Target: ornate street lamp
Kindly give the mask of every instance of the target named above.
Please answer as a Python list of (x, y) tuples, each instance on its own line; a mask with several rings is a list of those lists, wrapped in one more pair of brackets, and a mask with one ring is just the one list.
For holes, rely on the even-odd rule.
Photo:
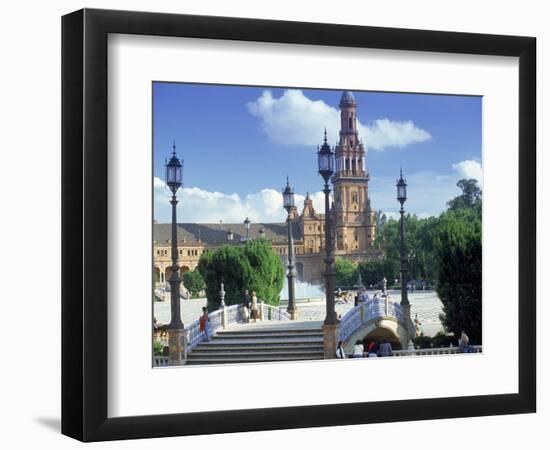
[(401, 205), (400, 212), (400, 257), (401, 263), (400, 267), (401, 279), (401, 305), (408, 305), (409, 303), (407, 293), (407, 284), (408, 280), (407, 273), (408, 269), (407, 268), (408, 263), (406, 253), (404, 230), (404, 204), (407, 199), (407, 184), (402, 175), (402, 169), (400, 172), (400, 177), (397, 181), (396, 188), (397, 186), (397, 199)]
[(411, 340), (411, 331), (410, 304), (408, 298), (407, 283), (408, 285), (408, 278), (407, 274), (408, 270), (408, 264), (404, 231), (404, 204), (407, 199), (407, 184), (405, 179), (403, 179), (402, 170), (400, 170), (400, 177), (397, 181), (396, 187), (397, 189), (397, 199), (401, 205), (400, 212), (400, 258), (401, 262), (400, 266), (401, 282), (401, 304), (406, 322), (407, 334), (408, 332), (407, 341), (408, 347), (414, 349)]
[(249, 232), (251, 224), (251, 222), (247, 216), (246, 218), (243, 223), (244, 223), (246, 230), (246, 241), (250, 240), (249, 239)]
[(324, 138), (324, 142), (318, 150), (318, 173), (321, 175), (325, 182), (323, 191), (325, 195), (325, 246), (326, 254), (325, 261), (326, 265), (325, 278), (326, 302), (326, 315), (323, 328), (324, 334), (324, 354), (326, 359), (335, 357), (338, 337), (338, 327), (339, 321), (337, 317), (335, 309), (334, 286), (334, 263), (332, 223), (330, 215), (330, 187), (329, 182), (334, 172), (334, 153), (327, 141), (327, 133), (325, 128)]
[(171, 296), (171, 321), (167, 328), (169, 335), (169, 361), (171, 365), (180, 365), (184, 351), (184, 326), (181, 319), (180, 304), (180, 291), (179, 293), (180, 281), (178, 259), (178, 252), (177, 223), (176, 206), (178, 202), (176, 195), (177, 190), (182, 186), (182, 171), (183, 165), (176, 155), (176, 147), (174, 142), (172, 156), (165, 166), (166, 172), (165, 176), (166, 180), (166, 184), (172, 193), (170, 202), (172, 206), (171, 241), (171, 257), (172, 261), (171, 270), (171, 274), (169, 280)]
[(297, 312), (295, 294), (295, 281), (296, 275), (294, 261), (294, 247), (292, 231), (291, 211), (295, 206), (293, 189), (289, 186), (288, 176), (286, 186), (282, 192), (283, 198), (283, 205), (287, 213), (287, 223), (288, 245), (288, 271), (287, 275), (288, 285), (288, 302), (287, 311), (290, 315), (292, 320), (297, 320)]

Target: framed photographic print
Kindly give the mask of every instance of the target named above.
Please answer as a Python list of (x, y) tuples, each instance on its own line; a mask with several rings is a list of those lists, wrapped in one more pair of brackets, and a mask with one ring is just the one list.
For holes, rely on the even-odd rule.
[[(535, 38), (323, 24), (85, 9), (62, 17), (63, 170), (62, 433), (89, 441), (535, 412), (535, 370), (535, 171)], [(372, 388), (341, 390), (339, 385), (364, 382)]]

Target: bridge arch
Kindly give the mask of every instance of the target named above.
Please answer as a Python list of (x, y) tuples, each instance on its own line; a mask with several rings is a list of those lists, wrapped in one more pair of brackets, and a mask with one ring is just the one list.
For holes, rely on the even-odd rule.
[(344, 341), (344, 345), (346, 352), (352, 353), (354, 344), (358, 341), (365, 342), (375, 341), (380, 343), (384, 340), (391, 343), (393, 350), (399, 350), (403, 348), (403, 343), (401, 342), (405, 339), (407, 332), (403, 326), (399, 324), (396, 320), (389, 318), (385, 318), (377, 320), (373, 320), (364, 324), (356, 330)]
[(339, 338), (343, 341), (346, 351), (351, 352), (356, 341), (371, 340), (379, 341), (386, 340), (391, 343), (394, 349), (406, 349), (409, 341), (414, 335), (414, 325), (409, 318), (404, 315), (400, 305), (394, 302), (389, 298), (370, 299), (368, 302), (357, 306), (346, 313), (340, 324), (340, 334)]

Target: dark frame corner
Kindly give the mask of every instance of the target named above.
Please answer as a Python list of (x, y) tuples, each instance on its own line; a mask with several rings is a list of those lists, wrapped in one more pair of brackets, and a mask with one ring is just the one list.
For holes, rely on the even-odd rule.
[[(62, 17), (62, 433), (83, 441), (91, 441), (308, 427), (536, 412), (536, 54), (536, 38), (524, 37), (278, 21), (84, 9)], [(519, 286), (519, 389), (517, 394), (510, 394), (313, 406), (114, 418), (107, 418), (107, 83), (107, 37), (109, 33), (153, 35), (268, 42), (509, 56), (519, 57)]]

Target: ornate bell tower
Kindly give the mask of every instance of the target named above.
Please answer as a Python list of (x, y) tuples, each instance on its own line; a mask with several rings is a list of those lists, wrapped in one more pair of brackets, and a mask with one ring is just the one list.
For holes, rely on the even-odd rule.
[(347, 91), (342, 94), (340, 102), (340, 117), (341, 123), (339, 141), (335, 150), (335, 172), (332, 179), (334, 190), (334, 205), (332, 210), (334, 223), (335, 237), (335, 249), (337, 253), (364, 252), (371, 247), (374, 241), (376, 228), (374, 211), (371, 210), (368, 188), (369, 174), (365, 170), (365, 149), (358, 136), (356, 111), (357, 105), (352, 92)]

